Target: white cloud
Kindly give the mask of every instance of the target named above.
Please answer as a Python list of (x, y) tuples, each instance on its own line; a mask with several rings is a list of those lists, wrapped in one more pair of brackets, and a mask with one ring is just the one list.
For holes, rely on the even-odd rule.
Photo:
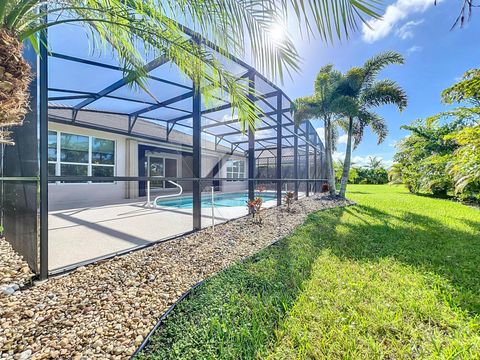
[(419, 46), (415, 46), (417, 45), (413, 46), (407, 49), (407, 54), (409, 55), (415, 52), (419, 52), (423, 50), (423, 48)]
[[(367, 155), (365, 156), (354, 156), (352, 157), (352, 161), (356, 167), (364, 167), (369, 165), (369, 159), (370, 157), (374, 157), (377, 155)], [(382, 157), (377, 156), (377, 159), (381, 160), (382, 166), (386, 167), (386, 168), (390, 167), (393, 163), (393, 161), (391, 160), (386, 160)]]
[[(434, 0), (398, 0), (393, 4), (388, 6), (381, 19), (372, 19), (362, 26), (363, 39), (368, 43), (372, 43), (385, 37), (394, 29), (396, 28), (401, 21), (407, 19), (411, 14), (424, 12), (429, 8), (434, 5)], [(442, 1), (444, 0), (438, 0), (437, 3)]]
[(400, 39), (405, 40), (411, 38), (413, 38), (414, 34), (413, 29), (417, 26), (423, 23), (424, 21), (422, 18), (421, 20), (415, 21), (409, 21), (404, 24), (400, 27), (396, 29), (395, 33)]
[(362, 167), (368, 165), (369, 161), (369, 156), (353, 156), (352, 158), (352, 162), (355, 166)]
[(386, 139), (388, 140), (387, 145), (390, 147), (395, 148), (397, 145), (399, 141), (400, 140), (390, 139)]
[(343, 161), (345, 157), (345, 152), (341, 152), (335, 151), (332, 155), (333, 161), (339, 161), (339, 160)]
[[(343, 134), (339, 136), (337, 141), (337, 145), (340, 144), (346, 144), (347, 142), (348, 136), (347, 134)], [(318, 127), (317, 129), (316, 127), (316, 131), (323, 143), (325, 143), (324, 138), (324, 127)]]
[(340, 136), (339, 137), (337, 143), (340, 144), (346, 144), (348, 139), (348, 134), (344, 134)]
[(393, 165), (394, 161), (392, 160), (383, 160), (383, 163), (384, 167), (388, 168), (387, 169), (391, 167)]

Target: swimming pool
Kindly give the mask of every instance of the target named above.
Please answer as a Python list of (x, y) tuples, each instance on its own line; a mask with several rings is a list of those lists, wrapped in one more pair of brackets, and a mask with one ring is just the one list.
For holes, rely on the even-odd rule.
[[(214, 195), (214, 203), (215, 207), (231, 207), (246, 206), (246, 202), (248, 198), (248, 193), (238, 192), (234, 193), (222, 193)], [(157, 202), (157, 206), (166, 206), (179, 208), (190, 209), (193, 207), (193, 196), (183, 196), (176, 199), (167, 199), (163, 200), (159, 199)], [(206, 208), (211, 207), (212, 203), (211, 194), (203, 194), (201, 200), (201, 204), (202, 208)], [(276, 193), (256, 193), (255, 196), (262, 198), (264, 202), (276, 199)]]

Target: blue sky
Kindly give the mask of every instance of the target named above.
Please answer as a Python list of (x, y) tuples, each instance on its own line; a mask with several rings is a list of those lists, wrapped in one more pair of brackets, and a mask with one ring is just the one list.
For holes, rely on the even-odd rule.
[[(372, 32), (366, 26), (341, 44), (337, 43), (332, 46), (327, 46), (319, 40), (302, 40), (298, 34), (293, 33), (292, 36), (303, 59), (301, 74), (295, 74), (294, 79), (285, 79), (282, 87), (292, 99), (312, 93), (314, 79), (320, 67), (331, 62), (341, 71), (345, 71), (352, 66), (361, 65), (368, 58), (382, 51), (396, 50), (406, 57), (406, 64), (401, 66), (394, 65), (382, 72), (378, 78), (386, 77), (397, 81), (407, 92), (409, 99), (408, 108), (401, 114), (393, 106), (383, 107), (377, 111), (386, 119), (389, 130), (389, 136), (382, 144), (378, 145), (375, 137), (368, 130), (363, 141), (353, 154), (353, 160), (361, 166), (369, 156), (383, 157), (386, 165), (390, 164), (395, 151), (395, 142), (404, 137), (408, 133), (400, 129), (401, 125), (411, 123), (414, 119), (429, 116), (447, 108), (440, 101), (440, 92), (454, 83), (466, 70), (480, 65), (480, 8), (474, 13), (470, 22), (463, 28), (450, 29), (460, 9), (461, 1), (439, 1), (437, 6), (433, 6), (433, 0), (400, 0), (387, 2), (382, 12), (384, 21), (371, 22)], [(335, 158), (344, 158), (345, 136), (340, 138), (340, 142)], [(318, 128), (322, 126), (321, 121), (314, 121), (314, 126)]]

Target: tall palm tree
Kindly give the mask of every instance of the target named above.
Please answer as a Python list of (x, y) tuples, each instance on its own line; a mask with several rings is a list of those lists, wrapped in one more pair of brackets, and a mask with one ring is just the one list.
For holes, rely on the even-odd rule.
[[(228, 57), (232, 54), (241, 57), (247, 53), (251, 53), (254, 64), (261, 71), (274, 78), (282, 78), (284, 72), (298, 71), (299, 56), (291, 39), (286, 35), (280, 42), (272, 33), (272, 29), (292, 15), (298, 20), (300, 28), (312, 34), (317, 33), (323, 40), (332, 41), (335, 33), (339, 38), (348, 37), (349, 31), (358, 28), (357, 21), (365, 15), (378, 18), (376, 11), (378, 2), (370, 0), (327, 0), (320, 2), (305, 2), (301, 0), (172, 0), (168, 1), (156, 0), (0, 0), (0, 129), (21, 124), (28, 107), (28, 87), (31, 77), (30, 68), (22, 56), (22, 43), (29, 40), (36, 50), (45, 45), (38, 37), (50, 27), (67, 23), (80, 24), (93, 34), (90, 38), (114, 49), (123, 66), (128, 81), (144, 87), (146, 75), (144, 56), (167, 57), (193, 80), (203, 84), (200, 91), (208, 98), (218, 93), (219, 89), (227, 95), (243, 124), (254, 125), (259, 110), (249, 99), (249, 86), (243, 81), (239, 81), (222, 63), (216, 51)], [(188, 31), (184, 24), (216, 45), (214, 51), (208, 50), (199, 38)], [(8, 131), (0, 132), (0, 141), (8, 138)], [(144, 46), (139, 51), (135, 45), (140, 43)]]
[(401, 112), (407, 105), (407, 96), (404, 90), (394, 81), (388, 79), (382, 80), (377, 80), (376, 77), (386, 66), (393, 64), (403, 64), (405, 59), (397, 52), (389, 51), (373, 57), (366, 61), (362, 67), (355, 67), (351, 69), (346, 73), (344, 82), (339, 87), (339, 94), (350, 99), (348, 107), (343, 112), (347, 119), (346, 128), (348, 136), (343, 170), (339, 195), (345, 197), (346, 190), (351, 163), (352, 143), (353, 138), (356, 146), (361, 142), (365, 128), (369, 126), (376, 135), (379, 143), (383, 142), (388, 133), (387, 127), (385, 121), (379, 114), (375, 113), (372, 109), (386, 104), (395, 104)]
[(342, 74), (338, 71), (334, 70), (333, 65), (330, 64), (322, 67), (318, 73), (314, 85), (314, 94), (310, 96), (302, 97), (295, 100), (294, 105), (294, 118), (297, 124), (308, 120), (317, 119), (323, 121), (324, 129), (325, 152), (326, 158), (327, 178), (330, 194), (334, 195), (336, 191), (334, 168), (332, 153), (335, 147), (336, 129), (335, 124), (338, 114), (338, 104), (337, 87), (342, 79)]

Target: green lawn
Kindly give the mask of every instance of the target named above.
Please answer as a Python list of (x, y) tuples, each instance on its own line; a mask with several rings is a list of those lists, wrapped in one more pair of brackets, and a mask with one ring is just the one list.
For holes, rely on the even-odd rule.
[(196, 290), (190, 298), (178, 306), (155, 336), (147, 352), (141, 355), (140, 359), (253, 359), (258, 358), (281, 359), (401, 359), (420, 358), (443, 359), (480, 359), (480, 211), (454, 202), (412, 195), (398, 187), (366, 185), (353, 185), (347, 196), (357, 202), (356, 206), (315, 213), (291, 236), (244, 263), (236, 265), (221, 273)]

